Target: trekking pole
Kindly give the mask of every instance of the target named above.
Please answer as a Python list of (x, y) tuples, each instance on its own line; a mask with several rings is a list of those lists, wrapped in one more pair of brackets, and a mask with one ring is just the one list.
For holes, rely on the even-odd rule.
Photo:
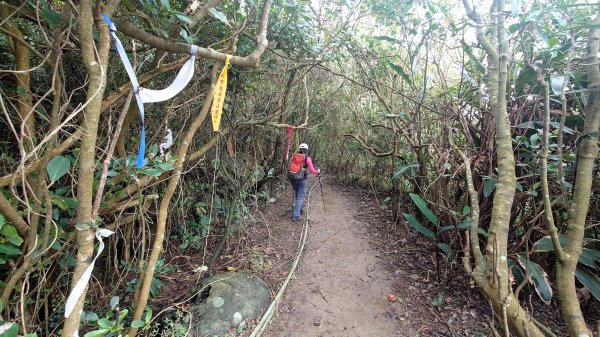
[(325, 207), (325, 203), (323, 191), (322, 186), (321, 180), (320, 173), (316, 176), (318, 176), (318, 179), (320, 187), (322, 198), (324, 212), (326, 212)]

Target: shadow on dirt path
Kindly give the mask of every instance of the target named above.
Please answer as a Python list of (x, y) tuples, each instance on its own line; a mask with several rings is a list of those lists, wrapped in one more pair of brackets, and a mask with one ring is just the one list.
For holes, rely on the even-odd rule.
[(308, 214), (309, 228), (306, 246), (295, 277), (289, 284), (284, 297), (280, 304), (276, 321), (263, 336), (275, 337), (310, 336), (394, 336), (399, 326), (398, 319), (401, 309), (400, 303), (388, 301), (387, 296), (392, 290), (394, 275), (382, 266), (376, 257), (377, 253), (370, 245), (368, 236), (369, 224), (363, 221), (357, 220), (359, 209), (355, 201), (342, 192), (336, 191), (324, 184), (324, 205), (316, 178), (312, 183), (317, 184), (311, 195)]

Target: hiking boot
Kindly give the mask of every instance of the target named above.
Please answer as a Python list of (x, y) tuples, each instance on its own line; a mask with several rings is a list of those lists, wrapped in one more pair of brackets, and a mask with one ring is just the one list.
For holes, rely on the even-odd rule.
[(301, 220), (297, 217), (292, 217), (292, 222), (298, 222)]

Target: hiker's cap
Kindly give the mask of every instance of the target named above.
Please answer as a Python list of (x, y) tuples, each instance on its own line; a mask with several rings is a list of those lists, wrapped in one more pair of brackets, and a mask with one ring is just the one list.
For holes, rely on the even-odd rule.
[(299, 147), (299, 149), (307, 149), (308, 151), (308, 145), (305, 143), (301, 143)]

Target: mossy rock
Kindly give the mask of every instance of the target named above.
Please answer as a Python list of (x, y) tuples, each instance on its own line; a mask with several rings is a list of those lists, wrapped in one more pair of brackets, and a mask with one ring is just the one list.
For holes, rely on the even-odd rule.
[(192, 314), (193, 320), (190, 335), (200, 337), (228, 336), (237, 335), (243, 326), (247, 326), (249, 322), (257, 319), (261, 316), (271, 297), (270, 291), (266, 284), (256, 276), (240, 272), (233, 272), (212, 276), (194, 288), (195, 293), (205, 287), (194, 304), (190, 306), (189, 310)]

